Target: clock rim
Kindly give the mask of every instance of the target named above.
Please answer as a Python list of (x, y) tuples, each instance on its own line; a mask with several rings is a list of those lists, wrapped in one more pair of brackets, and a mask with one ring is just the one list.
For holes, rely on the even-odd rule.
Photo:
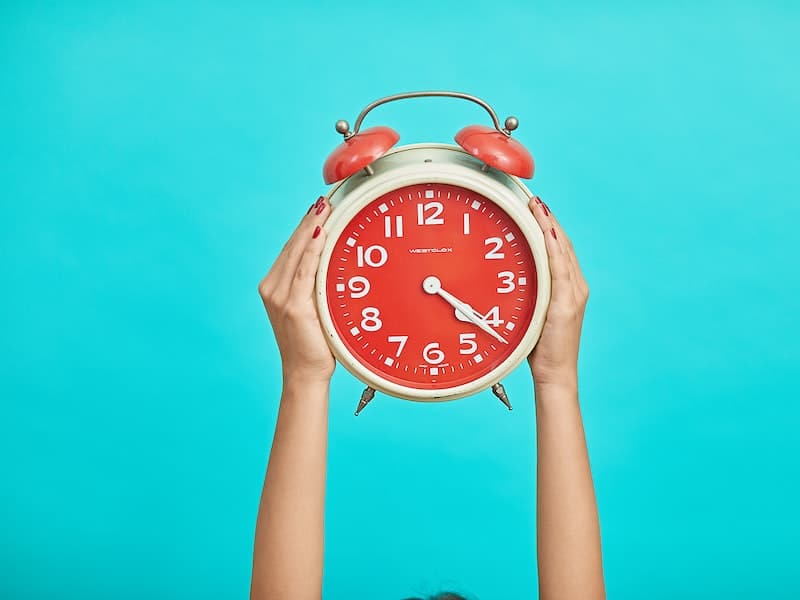
[[(532, 196), (526, 186), (513, 176), (502, 174), (513, 187), (479, 170), (481, 164), (457, 146), (442, 144), (414, 144), (396, 148), (373, 163), (374, 174), (363, 178), (340, 198), (333, 198), (351, 178), (338, 183), (327, 196), (334, 209), (325, 225), (326, 239), (316, 276), (316, 307), (327, 342), (337, 361), (356, 378), (376, 390), (401, 399), (426, 402), (454, 400), (480, 392), (499, 382), (519, 366), (531, 352), (541, 333), (550, 299), (551, 285), (548, 258), (543, 234), (530, 213), (527, 204)], [(350, 221), (368, 204), (377, 198), (398, 188), (423, 183), (436, 183), (460, 186), (479, 193), (498, 205), (518, 226), (530, 247), (537, 270), (537, 297), (531, 320), (519, 344), (498, 366), (479, 378), (456, 386), (427, 389), (412, 388), (388, 380), (368, 368), (353, 355), (338, 335), (329, 310), (325, 277), (335, 243)], [(401, 153), (432, 150), (446, 150), (475, 162), (450, 161), (430, 163), (409, 161), (389, 169), (390, 159)], [(436, 169), (434, 173), (427, 172), (432, 168)]]

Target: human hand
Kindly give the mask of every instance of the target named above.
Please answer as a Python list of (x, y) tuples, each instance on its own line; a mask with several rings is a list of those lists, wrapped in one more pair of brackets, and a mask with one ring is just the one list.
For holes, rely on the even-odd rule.
[(333, 373), (335, 362), (327, 343), (319, 321), (314, 298), (315, 278), (325, 240), (325, 232), (322, 227), (332, 211), (324, 197), (320, 197), (311, 207), (280, 253), (273, 265), (258, 287), (279, 347), (282, 363), (284, 382), (290, 381), (304, 384), (316, 382), (328, 383)]
[(535, 384), (575, 383), (577, 379), (577, 362), (581, 330), (589, 289), (580, 269), (572, 244), (547, 206), (536, 195), (529, 203), (529, 207), (544, 234), (552, 283), (551, 299), (543, 329), (538, 342), (528, 359)]

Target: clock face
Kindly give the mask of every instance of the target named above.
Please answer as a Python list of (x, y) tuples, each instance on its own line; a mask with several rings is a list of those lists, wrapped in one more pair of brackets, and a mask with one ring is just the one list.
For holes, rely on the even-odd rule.
[(336, 332), (347, 349), (365, 368), (393, 383), (421, 390), (448, 388), (466, 384), (487, 374), (508, 358), (527, 332), (533, 315), (537, 291), (536, 270), (531, 250), (517, 223), (495, 203), (472, 190), (449, 184), (432, 183), (412, 185), (394, 190), (368, 203), (345, 227), (333, 246), (325, 280), (328, 308)]

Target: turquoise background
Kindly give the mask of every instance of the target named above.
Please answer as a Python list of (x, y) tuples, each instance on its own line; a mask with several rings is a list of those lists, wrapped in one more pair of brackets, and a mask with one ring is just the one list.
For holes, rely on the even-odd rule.
[[(538, 160), (532, 189), (546, 200), (573, 239), (591, 288), (581, 353), (581, 396), (601, 515), (609, 598), (798, 598), (800, 408), (797, 237), (800, 160), (800, 4), (793, 2), (456, 2), (308, 3), (227, 2), (57, 3), (5, 2), (0, 10), (0, 290), (0, 598), (239, 599), (247, 596), (254, 522), (279, 394), (279, 357), (255, 287), (299, 218), (322, 191), (321, 164), (339, 140), (332, 127), (381, 95), (412, 89), (457, 89), (484, 96), (500, 113), (520, 116), (518, 135)], [(524, 367), (505, 381), (516, 410), (509, 414), (489, 393), (434, 407), (379, 398), (357, 419), (351, 415), (362, 387), (339, 367), (331, 394), (325, 598), (389, 600), (451, 588), (484, 600), (535, 597), (533, 387)], [(395, 126), (405, 142), (448, 141), (459, 128), (487, 117), (472, 104), (436, 99), (382, 106), (366, 122)]]

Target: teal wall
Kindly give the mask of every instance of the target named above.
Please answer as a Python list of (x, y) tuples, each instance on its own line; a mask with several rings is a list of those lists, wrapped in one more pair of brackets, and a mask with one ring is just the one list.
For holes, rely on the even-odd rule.
[[(497, 2), (443, 1), (354, 3), (180, 2), (4, 2), (0, 16), (0, 597), (12, 599), (221, 599), (247, 596), (254, 520), (279, 396), (278, 355), (255, 287), (296, 222), (322, 191), (321, 164), (339, 139), (332, 127), (381, 95), (410, 89), (449, 88), (476, 93), (521, 121), (518, 135), (538, 160), (532, 189), (546, 200), (573, 239), (592, 290), (581, 353), (581, 396), (601, 514), (609, 598), (622, 599), (798, 598), (800, 412), (797, 221), (800, 216), (800, 4), (793, 2)], [(449, 587), (485, 600), (535, 598), (534, 495), (534, 429), (530, 379), (523, 367), (505, 382), (516, 410), (509, 414), (489, 393), (435, 407), (379, 398), (357, 419), (351, 415), (362, 387), (339, 367), (331, 396), (325, 598), (390, 600)], [(398, 128), (404, 142), (447, 141), (464, 124), (487, 121), (478, 107), (453, 101), (424, 100), (381, 107), (367, 121)]]

